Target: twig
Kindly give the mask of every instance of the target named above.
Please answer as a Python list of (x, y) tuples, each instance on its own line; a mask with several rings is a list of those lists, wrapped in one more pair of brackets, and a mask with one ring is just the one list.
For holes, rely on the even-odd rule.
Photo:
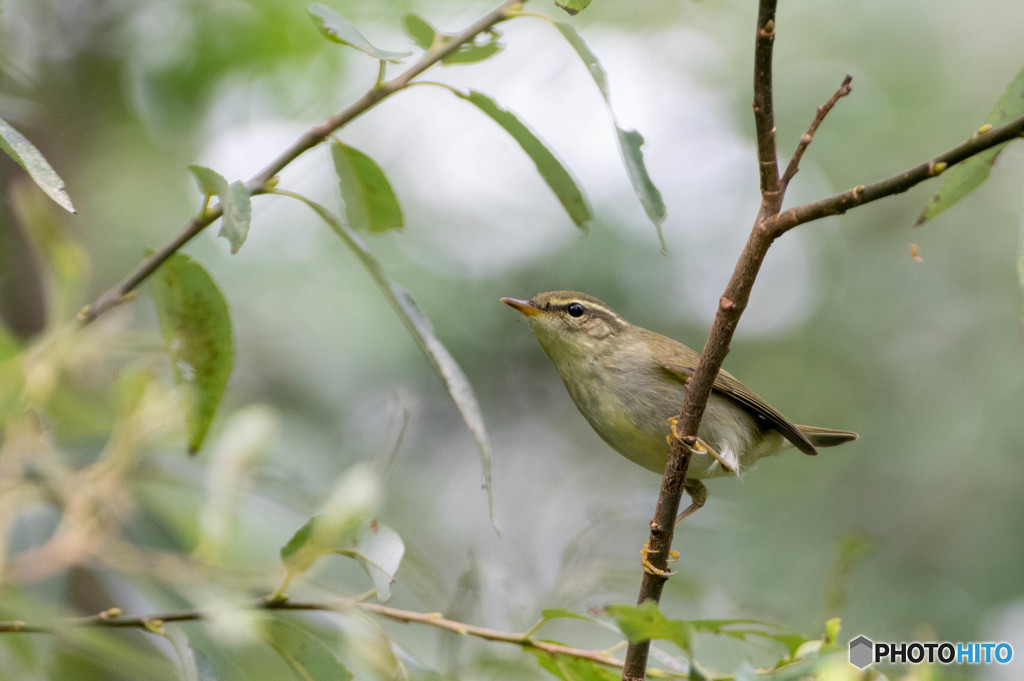
[[(761, 183), (762, 203), (749, 238), (724, 295), (720, 300), (719, 309), (696, 370), (689, 381), (677, 426), (680, 437), (674, 438), (670, 447), (657, 504), (650, 527), (648, 560), (662, 572), (666, 567), (692, 449), (696, 443), (698, 430), (715, 379), (727, 353), (736, 324), (745, 307), (757, 273), (771, 243), (772, 235), (762, 227), (765, 220), (779, 212), (783, 197), (777, 164), (772, 89), (772, 58), (777, 0), (760, 0), (755, 51), (754, 112)], [(631, 643), (627, 650), (622, 676), (622, 681), (642, 681), (645, 677), (650, 644), (648, 640)], [(667, 576), (644, 569), (638, 603), (649, 600), (659, 603)]]
[[(622, 668), (623, 662), (604, 651), (571, 647), (533, 638), (529, 633), (510, 633), (450, 620), (437, 613), (427, 613), (399, 609), (383, 605), (350, 599), (320, 602), (260, 599), (249, 606), (254, 610), (349, 612), (356, 610), (399, 622), (421, 624), (460, 634), (491, 641), (514, 644), (526, 649), (539, 650), (553, 656), (563, 656), (587, 660), (606, 667), (617, 669)], [(111, 628), (138, 628), (150, 631), (158, 630), (162, 623), (206, 620), (213, 616), (212, 612), (195, 609), (133, 616), (122, 616), (119, 609), (112, 608), (91, 616), (61, 619), (50, 623), (29, 623), (21, 621), (0, 621), (0, 633), (36, 633), (55, 634), (70, 628), (106, 627)]]
[(940, 174), (949, 167), (993, 147), (1024, 135), (1024, 115), (1000, 127), (977, 133), (963, 143), (939, 155), (904, 172), (869, 185), (861, 185), (842, 193), (789, 209), (767, 221), (765, 227), (776, 237), (799, 225), (826, 217), (843, 213), (852, 208), (903, 192), (924, 181)]
[[(307, 131), (269, 164), (245, 183), (251, 195), (264, 194), (271, 179), (305, 152), (322, 143), (329, 135), (369, 110), (388, 97), (408, 87), (413, 79), (467, 42), (501, 22), (515, 15), (526, 0), (505, 0), (500, 5), (462, 32), (427, 50), (418, 61), (392, 80), (377, 83), (350, 106)], [(183, 230), (162, 248), (142, 261), (138, 267), (117, 284), (81, 310), (77, 318), (84, 326), (123, 301), (128, 294), (155, 272), (161, 264), (222, 215), (222, 207), (218, 205), (205, 210), (190, 220)]]
[(808, 130), (802, 137), (781, 179), (781, 186), (783, 193), (799, 169), (799, 164), (817, 129), (831, 110), (841, 98), (850, 94), (851, 88), (852, 75), (847, 74), (843, 80), (840, 86), (828, 101), (823, 105), (818, 107), (814, 118)]

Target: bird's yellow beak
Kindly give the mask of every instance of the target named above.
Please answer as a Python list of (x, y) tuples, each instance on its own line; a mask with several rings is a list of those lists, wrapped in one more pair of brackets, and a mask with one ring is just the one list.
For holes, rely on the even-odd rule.
[(506, 304), (514, 308), (527, 317), (536, 316), (543, 314), (543, 311), (534, 306), (530, 301), (521, 300), (507, 297), (499, 299)]

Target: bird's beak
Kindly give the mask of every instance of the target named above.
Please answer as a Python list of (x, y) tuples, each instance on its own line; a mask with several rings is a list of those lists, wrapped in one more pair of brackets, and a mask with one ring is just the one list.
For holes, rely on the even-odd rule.
[(505, 297), (499, 299), (506, 304), (514, 308), (527, 317), (542, 315), (543, 312), (528, 301)]

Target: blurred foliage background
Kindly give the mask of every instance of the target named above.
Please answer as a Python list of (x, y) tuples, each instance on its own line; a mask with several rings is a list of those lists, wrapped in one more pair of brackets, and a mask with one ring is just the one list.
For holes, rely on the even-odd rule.
[[(497, 299), (568, 287), (600, 296), (631, 321), (699, 347), (759, 204), (749, 87), (756, 2), (596, 2), (573, 21), (608, 71), (616, 116), (645, 136), (645, 160), (667, 203), (666, 256), (629, 187), (600, 96), (576, 55), (546, 22), (525, 18), (504, 25), (504, 52), (480, 65), (436, 67), (427, 77), (487, 93), (527, 122), (573, 170), (593, 204), (595, 218), (585, 236), (573, 226), (519, 148), (481, 113), (434, 87), (404, 91), (345, 128), (339, 137), (371, 155), (386, 170), (406, 212), (405, 228), (366, 239), (391, 277), (412, 292), (475, 387), (493, 442), (498, 537), (490, 525), (474, 443), (428, 363), (353, 257), (302, 206), (273, 197), (256, 198), (250, 239), (235, 257), (210, 229), (184, 249), (211, 272), (231, 306), (237, 361), (207, 449), (190, 460), (148, 290), (77, 334), (61, 335), (76, 311), (179, 231), (200, 204), (187, 164), (206, 164), (233, 180), (253, 175), (305, 129), (344, 107), (375, 81), (375, 61), (321, 39), (299, 0), (7, 0), (0, 9), (0, 114), (40, 148), (66, 181), (79, 215), (64, 215), (8, 160), (0, 161), (0, 357), (23, 357), (47, 344), (31, 371), (6, 363), (0, 393), (9, 406), (24, 386), (37, 417), (7, 424), (0, 456), (0, 514), (4, 563), (0, 618), (28, 620), (119, 607), (137, 613), (220, 603), (271, 591), (279, 576), (278, 548), (327, 500), (341, 475), (357, 462), (386, 459), (399, 440), (376, 514), (407, 543), (392, 604), (510, 631), (528, 629), (544, 607), (584, 610), (636, 599), (640, 552), (659, 479), (617, 456), (585, 424), (523, 321)], [(771, 251), (725, 366), (795, 421), (859, 431), (861, 440), (813, 459), (788, 453), (738, 480), (713, 481), (708, 506), (677, 533), (679, 575), (669, 581), (661, 610), (671, 617), (753, 617), (815, 634), (827, 617), (843, 617), (843, 643), (860, 632), (876, 640), (1005, 640), (1024, 653), (1024, 499), (1019, 490), (1024, 422), (1024, 355), (1017, 267), (1022, 149), (1006, 150), (991, 181), (959, 205), (915, 231), (911, 226), (936, 184), (789, 233)], [(1024, 61), (1024, 4), (1010, 0), (973, 2), (805, 0), (781, 3), (775, 54), (778, 140), (784, 159), (847, 71), (854, 89), (821, 128), (790, 191), (790, 205), (894, 174), (969, 137)], [(0, 635), (0, 674), (5, 678), (174, 678), (175, 662), (146, 634), (91, 631), (59, 638)], [(540, 678), (546, 673), (517, 649), (384, 622), (411, 657), (457, 678)], [(188, 558), (200, 539), (203, 514), (223, 496), (207, 459), (232, 426), (256, 428), (258, 449), (236, 481), (237, 525), (218, 548), (222, 572), (203, 572)], [(491, 8), (488, 2), (332, 0), (332, 5), (384, 48), (405, 49), (400, 17), (414, 10), (443, 30), (458, 31)], [(282, 172), (281, 183), (337, 209), (340, 200), (326, 149), (317, 149)], [(290, 593), (305, 597), (356, 594), (370, 587), (364, 574), (337, 557)], [(697, 642), (698, 657), (729, 672), (744, 658), (765, 664), (758, 650)], [(552, 637), (591, 648), (616, 639), (570, 622), (552, 626)], [(373, 674), (372, 646), (350, 643), (353, 669)], [(1016, 679), (1011, 667), (957, 669), (969, 678)], [(280, 674), (271, 652), (253, 646), (248, 662)], [(185, 626), (195, 638), (233, 630), (225, 623)], [(377, 635), (321, 616), (355, 641)], [(88, 508), (69, 526), (67, 499)], [(552, 5), (533, 1), (526, 9), (556, 16)], [(62, 531), (77, 540), (46, 549)]]

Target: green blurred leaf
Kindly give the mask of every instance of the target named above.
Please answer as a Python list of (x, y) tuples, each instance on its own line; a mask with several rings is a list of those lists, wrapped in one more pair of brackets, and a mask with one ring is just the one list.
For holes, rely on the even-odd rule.
[(280, 554), (282, 561), (289, 572), (299, 573), (308, 570), (318, 556), (315, 552), (306, 550), (311, 545), (314, 534), (313, 530), (319, 516), (314, 516), (298, 529), (281, 549)]
[(224, 210), (221, 227), (217, 235), (227, 238), (231, 245), (231, 254), (237, 253), (247, 237), (251, 219), (251, 201), (249, 192), (244, 183), (239, 180), (230, 185), (224, 205)]
[(555, 5), (564, 10), (571, 15), (575, 15), (584, 10), (590, 5), (592, 0), (555, 0)]
[(307, 6), (307, 11), (322, 34), (330, 40), (356, 49), (378, 60), (394, 62), (398, 62), (403, 58), (409, 56), (412, 52), (397, 52), (380, 49), (374, 46), (349, 22), (331, 8), (318, 3), (314, 3)]
[(430, 24), (416, 14), (409, 13), (403, 16), (403, 26), (406, 33), (414, 42), (419, 47), (424, 50), (430, 49), (434, 42), (437, 32)]
[(317, 213), (355, 255), (377, 285), (428, 358), (445, 384), (453, 400), (476, 443), (482, 467), (491, 520), (494, 525), (493, 488), (491, 474), (491, 449), (489, 439), (480, 409), (471, 385), (457, 363), (433, 332), (433, 328), (406, 291), (389, 280), (380, 265), (357, 234), (345, 225), (325, 207), (303, 196), (288, 192), (277, 192), (302, 201)]
[(691, 645), (691, 623), (680, 620), (670, 620), (665, 618), (654, 601), (646, 601), (639, 606), (621, 605), (612, 605), (607, 608), (608, 613), (614, 617), (618, 626), (632, 644), (644, 640), (663, 639), (672, 642), (685, 653), (689, 653)]
[(547, 621), (558, 619), (575, 619), (593, 622), (593, 618), (587, 616), (567, 609), (559, 608), (550, 608), (542, 610), (541, 614), (542, 620)]
[(50, 165), (40, 151), (20, 133), (4, 120), (0, 118), (0, 148), (11, 158), (27, 171), (33, 181), (54, 201), (70, 213), (76, 212), (68, 195), (64, 189), (65, 185), (62, 179)]
[(545, 652), (537, 650), (531, 650), (536, 655), (539, 665), (561, 681), (616, 681), (620, 678), (619, 674), (590, 660), (561, 656), (552, 656)]
[(693, 633), (702, 633), (718, 635), (722, 635), (742, 641), (748, 641), (752, 638), (760, 638), (775, 641), (784, 645), (792, 656), (803, 643), (809, 641), (807, 637), (785, 627), (761, 621), (748, 619), (705, 619), (686, 621)]
[[(955, 165), (944, 172), (942, 184), (939, 190), (917, 219), (915, 225), (920, 225), (955, 204), (985, 181), (990, 174), (992, 166), (1009, 141), (984, 151)], [(983, 123), (993, 126), (1002, 125), (1024, 114), (1024, 67), (1016, 75), (993, 106)]]
[[(492, 28), (490, 31), (474, 36), (473, 40), (462, 44), (451, 53), (442, 58), (441, 65), (464, 64), (480, 62), (498, 53), (504, 46), (499, 42), (500, 34)], [(406, 32), (421, 49), (428, 50), (436, 43), (443, 45), (451, 39), (452, 35), (439, 32), (425, 20), (414, 14), (406, 14), (403, 18), (403, 26)]]
[(198, 188), (203, 195), (209, 197), (216, 196), (220, 201), (222, 212), (221, 225), (218, 235), (226, 238), (231, 245), (231, 253), (236, 254), (247, 238), (251, 220), (251, 198), (248, 190), (244, 183), (240, 181), (229, 184), (226, 179), (214, 170), (199, 165), (189, 165), (189, 169), (195, 177)]
[(453, 91), (459, 97), (473, 104), (490, 117), (515, 139), (535, 164), (540, 174), (562, 204), (575, 224), (582, 228), (592, 217), (586, 200), (576, 182), (568, 171), (540, 139), (512, 113), (499, 107), (492, 99), (476, 91), (471, 91), (467, 94)]
[(260, 634), (285, 662), (299, 681), (346, 681), (353, 678), (352, 673), (341, 663), (321, 640), (305, 630), (278, 619), (270, 619), (262, 626)]
[(624, 165), (632, 187), (647, 215), (656, 228), (662, 251), (666, 251), (662, 228), (667, 212), (661, 193), (653, 183), (644, 163), (642, 150), (643, 138), (636, 130), (626, 130), (619, 125), (611, 105), (610, 93), (606, 73), (595, 55), (572, 25), (562, 22), (555, 22), (555, 26), (581, 59), (595, 82), (605, 102), (616, 132), (616, 139)]
[(331, 154), (339, 180), (342, 197), (345, 203), (345, 211), (350, 225), (357, 230), (379, 233), (403, 226), (402, 211), (390, 184), (381, 168), (369, 157), (360, 151), (337, 141), (331, 143)]
[(231, 371), (233, 359), (231, 322), (226, 302), (213, 280), (202, 266), (187, 256), (179, 253), (171, 256), (151, 278), (151, 289), (166, 347), (172, 362), (176, 383), (186, 388), (189, 394), (186, 416), (190, 452), (199, 451), (225, 391)]
[(213, 196), (220, 197), (227, 196), (229, 184), (225, 178), (214, 170), (206, 167), (195, 165), (191, 165), (187, 167), (195, 177), (198, 188), (203, 195), (209, 197)]

